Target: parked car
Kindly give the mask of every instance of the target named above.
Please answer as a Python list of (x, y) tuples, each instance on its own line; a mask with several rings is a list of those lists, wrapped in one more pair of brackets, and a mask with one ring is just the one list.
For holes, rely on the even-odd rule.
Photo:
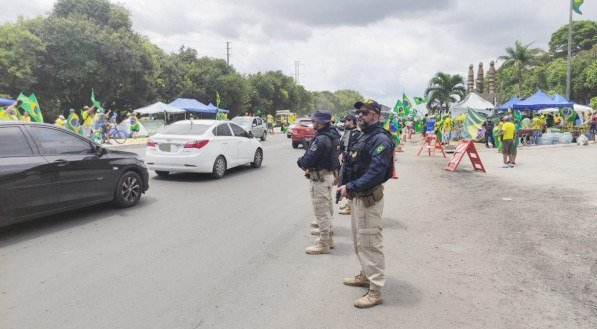
[(40, 123), (6, 121), (0, 123), (0, 227), (31, 219), (104, 202), (112, 202), (119, 207), (130, 207), (136, 205), (141, 196), (148, 188), (148, 171), (143, 161), (138, 158), (137, 154), (123, 151), (108, 150), (86, 138), (62, 128)]
[(155, 170), (156, 174), (164, 176), (174, 172), (211, 173), (214, 178), (219, 178), (223, 177), (227, 169), (246, 164), (250, 164), (254, 168), (260, 167), (263, 160), (263, 150), (260, 142), (253, 138), (253, 134), (235, 123), (228, 121), (202, 120), (186, 120), (176, 122), (163, 128), (160, 132), (154, 135), (147, 141), (146, 160), (149, 170)]
[(244, 116), (239, 116), (232, 119), (231, 121), (237, 124), (246, 130), (252, 132), (255, 138), (259, 138), (263, 141), (265, 141), (267, 136), (267, 127), (265, 122), (262, 118), (258, 117)]
[(286, 132), (287, 138), (291, 138), (293, 133), (293, 128), (294, 128), (302, 122), (306, 122), (307, 124), (311, 123), (312, 125), (312, 122), (310, 118), (297, 118), (293, 123), (289, 125)]
[(298, 148), (299, 144), (306, 148), (314, 137), (316, 133), (315, 129), (313, 128), (313, 124), (312, 120), (308, 118), (299, 119), (296, 125), (292, 130), (291, 141), (292, 139), (292, 148)]

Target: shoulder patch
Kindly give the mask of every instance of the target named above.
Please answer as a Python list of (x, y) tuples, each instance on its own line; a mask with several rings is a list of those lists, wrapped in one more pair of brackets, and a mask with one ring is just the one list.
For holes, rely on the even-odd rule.
[(386, 147), (382, 144), (378, 145), (380, 146), (377, 146), (375, 150), (376, 154), (379, 154), (384, 151)]
[(317, 151), (318, 147), (316, 142), (312, 142), (310, 146), (309, 150), (314, 152)]

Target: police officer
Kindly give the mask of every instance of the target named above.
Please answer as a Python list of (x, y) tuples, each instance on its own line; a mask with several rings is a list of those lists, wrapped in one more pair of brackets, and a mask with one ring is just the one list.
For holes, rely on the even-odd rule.
[(314, 212), (319, 229), (319, 236), (314, 245), (306, 249), (306, 253), (311, 254), (325, 254), (330, 253), (330, 248), (333, 248), (333, 242), (331, 234), (332, 216), (333, 211), (332, 202), (332, 190), (335, 180), (335, 171), (339, 168), (338, 155), (339, 141), (338, 136), (330, 126), (331, 118), (331, 112), (324, 110), (317, 110), (313, 116), (311, 116), (314, 128), (317, 132), (308, 149), (302, 157), (298, 159), (297, 163), (299, 167), (305, 171), (305, 176), (310, 179), (310, 194)]
[[(343, 155), (350, 151), (350, 150), (361, 133), (357, 128), (357, 116), (353, 114), (349, 114), (340, 121), (344, 123), (345, 131), (340, 140), (340, 165), (345, 160), (348, 162), (345, 166), (345, 171), (342, 184), (346, 184), (351, 178), (351, 173), (349, 159), (345, 159)], [(346, 215), (351, 215), (351, 205), (353, 201), (349, 200), (344, 206), (340, 206), (339, 214)]]
[(353, 207), (351, 217), (354, 250), (361, 265), (361, 272), (354, 277), (344, 279), (343, 283), (350, 286), (360, 286), (369, 288), (365, 295), (354, 302), (355, 306), (361, 308), (372, 307), (382, 303), (381, 290), (385, 282), (385, 260), (383, 250), (382, 230), (381, 221), (384, 201), (382, 184), (391, 177), (393, 166), (393, 159), (394, 145), (390, 133), (385, 130), (380, 123), (381, 105), (374, 101), (369, 99), (353, 104), (357, 110), (358, 122), (362, 134), (357, 140), (351, 151), (351, 159), (353, 174), (353, 179), (345, 185), (338, 187), (341, 197), (346, 196), (353, 199)]

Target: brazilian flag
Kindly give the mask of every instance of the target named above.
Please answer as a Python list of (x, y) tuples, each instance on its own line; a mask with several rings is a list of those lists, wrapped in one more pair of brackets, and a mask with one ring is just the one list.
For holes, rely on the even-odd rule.
[(427, 103), (428, 101), (427, 97), (423, 96), (425, 97), (414, 97), (414, 101), (416, 105), (421, 105), (419, 104)]
[(582, 15), (582, 12), (580, 11), (580, 7), (584, 2), (584, 0), (573, 0), (572, 7), (572, 8), (577, 14)]
[(83, 132), (81, 128), (80, 121), (78, 116), (72, 108), (70, 111), (70, 115), (68, 116), (67, 121), (66, 128), (69, 130), (81, 135), (83, 134)]
[(29, 113), (32, 120), (36, 122), (43, 122), (43, 116), (36, 97), (34, 93), (29, 96), (28, 97), (21, 93), (17, 100), (21, 102), (20, 108)]
[(397, 101), (394, 107), (393, 111), (398, 115), (403, 115), (404, 111), (404, 105), (401, 100), (397, 100)]
[(575, 118), (576, 120), (577, 113), (570, 107), (565, 107), (560, 109), (560, 115), (564, 118), (570, 122), (574, 122)]
[(103, 110), (103, 108), (101, 106), (100, 102), (96, 100), (94, 90), (92, 89), (91, 95), (91, 99), (93, 106), (95, 106), (96, 109), (101, 110), (99, 109)]

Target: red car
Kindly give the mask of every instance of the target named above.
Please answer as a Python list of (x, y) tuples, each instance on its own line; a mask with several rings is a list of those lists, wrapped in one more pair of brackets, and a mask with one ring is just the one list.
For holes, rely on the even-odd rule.
[(307, 118), (300, 118), (295, 122), (295, 126), (292, 129), (292, 134), (291, 138), (292, 142), (292, 147), (297, 149), (299, 145), (302, 144), (304, 148), (308, 147), (311, 141), (314, 137), (316, 133), (315, 129), (313, 127), (313, 123), (311, 119)]

